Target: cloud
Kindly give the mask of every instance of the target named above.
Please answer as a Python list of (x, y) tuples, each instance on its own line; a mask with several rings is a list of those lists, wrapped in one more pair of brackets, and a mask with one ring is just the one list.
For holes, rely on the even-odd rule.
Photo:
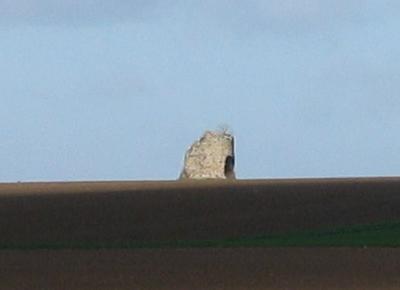
[(63, 0), (59, 1), (47, 0), (0, 0), (0, 24), (12, 24), (10, 25), (23, 24), (54, 25), (70, 25), (93, 24), (116, 22), (120, 22), (140, 19), (142, 16), (161, 4), (161, 0), (115, 0), (111, 1), (101, 0)]
[(176, 0), (90, 0), (0, 0), (0, 24), (21, 24), (70, 25), (97, 24), (138, 20), (145, 20), (152, 16), (160, 17), (173, 18), (175, 12), (187, 21), (193, 21), (192, 17), (204, 23), (216, 21), (220, 25), (235, 26), (245, 30), (274, 30), (278, 31), (287, 30), (312, 29), (337, 23), (358, 22), (380, 17), (382, 11), (396, 11), (400, 6), (399, 1), (387, 0), (378, 1), (368, 0), (362, 2), (354, 0), (323, 1), (317, 0), (249, 0), (245, 1), (239, 0), (200, 0), (196, 1)]
[(333, 29), (384, 21), (387, 16), (400, 10), (400, 1), (384, 0), (380, 1), (368, 0), (361, 2), (357, 0), (342, 0), (332, 1), (310, 0), (217, 0), (199, 0), (195, 1), (179, 0), (79, 0), (0, 0), (0, 26), (35, 25), (58, 26), (80, 26), (105, 25), (136, 22), (156, 23), (161, 26), (170, 25), (177, 27), (188, 27), (203, 30), (204, 28), (237, 34), (249, 36), (267, 33), (274, 33), (282, 36), (309, 33), (328, 33)]
[(245, 1), (237, 0), (224, 0), (220, 1), (204, 0), (208, 3), (201, 5), (217, 17), (222, 24), (227, 23), (245, 31), (251, 33), (262, 31), (269, 31), (281, 33), (286, 33), (304, 31), (314, 31), (351, 24), (363, 24), (371, 22), (384, 20), (384, 16), (387, 16), (400, 10), (400, 2), (389, 0), (377, 1), (367, 0), (362, 2), (355, 0), (322, 1), (318, 0), (271, 0), (267, 1), (255, 0), (249, 0)]

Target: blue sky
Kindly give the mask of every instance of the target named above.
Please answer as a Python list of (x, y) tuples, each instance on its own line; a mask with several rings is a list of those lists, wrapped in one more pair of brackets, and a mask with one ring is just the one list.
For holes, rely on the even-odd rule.
[(176, 179), (181, 169), (185, 150), (205, 130), (228, 124), (236, 138), (236, 171), (239, 178), (374, 176), (400, 175), (400, 1), (247, 0), (196, 1), (142, 0), (131, 1), (47, 0), (0, 0), (0, 181), (111, 180)]

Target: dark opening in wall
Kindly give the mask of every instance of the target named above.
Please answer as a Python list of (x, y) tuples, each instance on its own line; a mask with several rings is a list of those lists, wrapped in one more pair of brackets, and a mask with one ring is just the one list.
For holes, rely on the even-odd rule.
[(234, 171), (234, 157), (232, 156), (227, 156), (225, 160), (225, 165), (224, 170), (225, 176), (229, 179), (233, 179), (235, 178)]

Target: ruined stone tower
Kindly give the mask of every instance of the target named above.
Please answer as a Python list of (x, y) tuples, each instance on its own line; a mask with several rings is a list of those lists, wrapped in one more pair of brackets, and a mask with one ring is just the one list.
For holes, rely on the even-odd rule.
[(234, 154), (234, 137), (226, 132), (216, 132), (206, 131), (203, 136), (190, 147), (186, 153), (184, 163), (184, 167), (180, 176), (181, 179), (235, 179), (234, 164), (235, 159)]

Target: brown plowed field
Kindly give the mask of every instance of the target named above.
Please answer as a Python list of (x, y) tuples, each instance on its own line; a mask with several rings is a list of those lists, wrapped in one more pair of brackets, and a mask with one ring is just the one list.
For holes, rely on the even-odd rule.
[(210, 289), (214, 290), (227, 289), (319, 289), (357, 289), (362, 290), (377, 289), (400, 289), (400, 249), (297, 248), (236, 248), (234, 249), (162, 249), (120, 250), (70, 250), (0, 251), (0, 288), (10, 290), (54, 290), (58, 289), (83, 290), (182, 289)]
[(340, 226), (400, 220), (400, 178), (371, 178), (365, 179), (256, 180), (221, 182), (157, 182), (25, 183), (0, 185), (0, 244), (4, 246), (0, 253), (0, 289), (251, 289), (400, 289), (400, 248), (197, 248), (175, 249), (61, 249), (55, 250), (35, 249), (36, 245), (60, 244), (65, 245), (94, 244), (113, 244), (134, 242), (234, 238)]

